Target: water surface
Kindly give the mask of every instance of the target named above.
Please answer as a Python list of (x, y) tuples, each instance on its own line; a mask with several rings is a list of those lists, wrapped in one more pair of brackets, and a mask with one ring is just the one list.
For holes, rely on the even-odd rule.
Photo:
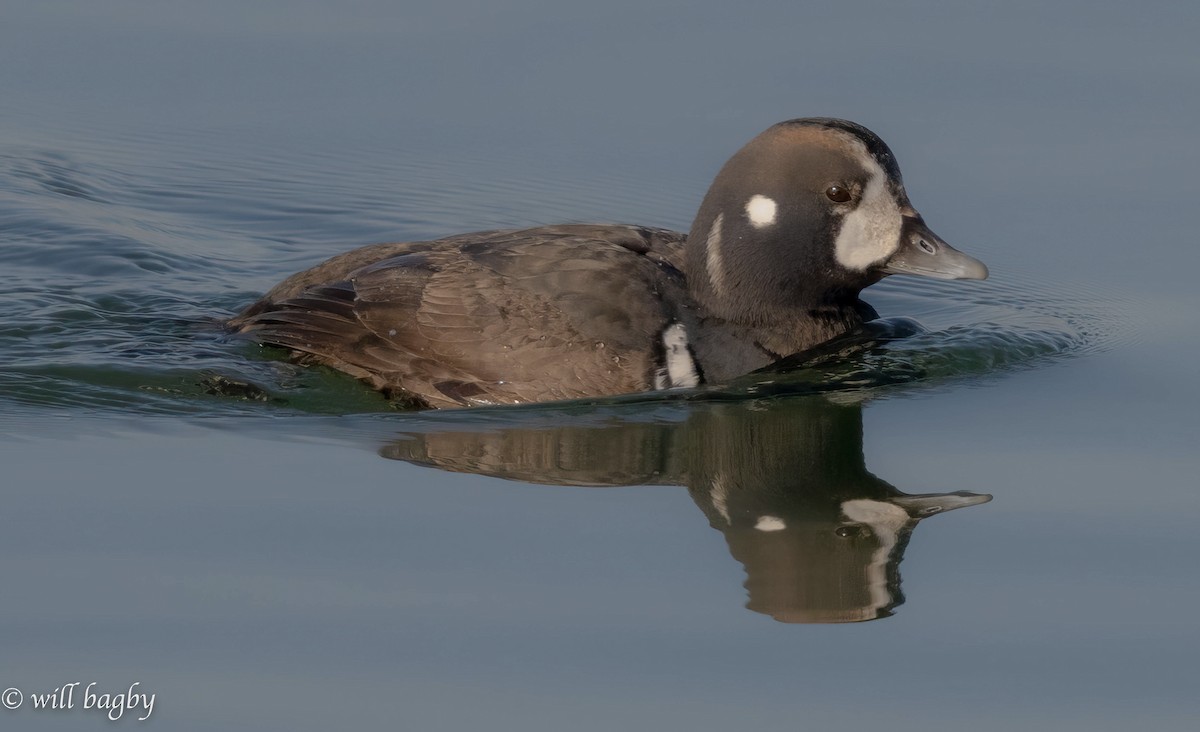
[[(0, 556), (5, 584), (0, 620), (0, 686), (46, 691), (73, 681), (157, 692), (153, 723), (161, 729), (561, 729), (867, 726), (897, 729), (1189, 729), (1194, 726), (1197, 580), (1197, 383), (1195, 201), (1196, 14), (1173, 7), (1020, 3), (986, 11), (936, 3), (801, 7), (789, 2), (730, 7), (632, 3), (568, 9), (531, 2), (398, 9), (387, 3), (209, 3), (203, 10), (122, 3), (13, 3), (0, 27), (0, 207)], [(712, 174), (735, 149), (772, 122), (809, 114), (851, 117), (878, 131), (898, 155), (912, 200), (937, 232), (991, 266), (984, 284), (888, 279), (864, 295), (888, 320), (874, 336), (770, 373), (699, 392), (518, 408), (406, 414), (351, 380), (224, 337), (218, 324), (286, 275), (357, 244), (562, 221), (617, 221), (686, 229)], [(109, 724), (93, 711), (31, 710), (0, 711), (23, 729), (85, 729)]]

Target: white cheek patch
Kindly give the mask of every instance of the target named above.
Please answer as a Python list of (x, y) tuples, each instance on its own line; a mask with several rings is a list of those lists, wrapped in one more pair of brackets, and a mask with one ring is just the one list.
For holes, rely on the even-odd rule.
[(699, 383), (699, 375), (689, 349), (686, 330), (682, 324), (676, 322), (664, 330), (662, 337), (666, 361), (667, 381), (670, 387), (696, 387)]
[(756, 193), (746, 204), (745, 211), (748, 219), (754, 228), (759, 229), (774, 225), (777, 213), (777, 204), (773, 199)]
[(899, 248), (902, 223), (902, 215), (899, 207), (886, 186), (886, 173), (876, 164), (872, 163), (873, 169), (858, 206), (843, 219), (841, 228), (835, 242), (835, 255), (838, 262), (847, 269), (863, 271), (872, 265), (886, 260)]
[(706, 241), (706, 266), (710, 281), (715, 291), (719, 294), (723, 294), (725, 290), (724, 275), (724, 265), (721, 250), (721, 239), (723, 220), (723, 213), (717, 215), (709, 231)]

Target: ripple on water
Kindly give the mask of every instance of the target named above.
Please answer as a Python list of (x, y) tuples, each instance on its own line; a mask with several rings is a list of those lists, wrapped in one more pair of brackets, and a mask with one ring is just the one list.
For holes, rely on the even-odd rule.
[[(455, 171), (426, 162), (399, 163), (411, 189), (382, 196), (376, 183), (399, 173), (396, 168), (363, 166), (342, 178), (270, 158), (152, 168), (126, 160), (95, 161), (58, 152), (0, 156), (0, 260), (11, 284), (0, 295), (0, 398), (10, 419), (50, 409), (112, 413), (207, 415), (386, 412), (389, 404), (348, 377), (320, 369), (299, 368), (280, 359), (278, 351), (223, 340), (218, 323), (282, 277), (328, 253), (362, 243), (432, 233), (416, 210), (452, 210), (464, 203), (429, 193), (454, 185)], [(680, 400), (753, 398), (817, 391), (871, 396), (995, 378), (1002, 374), (1107, 347), (1129, 333), (1113, 314), (1121, 309), (1103, 297), (996, 267), (992, 279), (981, 283), (936, 283), (895, 277), (867, 290), (867, 299), (884, 315), (913, 317), (921, 328), (893, 320), (764, 374), (752, 375), (726, 386), (677, 393), (624, 397), (603, 402), (655, 404)], [(531, 194), (511, 180), (493, 189), (477, 183), (472, 198), (502, 202)], [(538, 175), (535, 190), (549, 192), (557, 183)], [(576, 181), (574, 191), (582, 201), (595, 193)], [(291, 245), (304, 237), (338, 246)], [(612, 181), (612, 195), (628, 190), (627, 181)], [(444, 218), (435, 234), (454, 230)], [(389, 218), (389, 205), (405, 212)], [(331, 161), (315, 158), (316, 168)]]

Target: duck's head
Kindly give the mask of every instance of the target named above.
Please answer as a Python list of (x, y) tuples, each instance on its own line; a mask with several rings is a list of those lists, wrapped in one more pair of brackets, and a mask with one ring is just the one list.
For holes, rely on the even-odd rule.
[(765, 323), (791, 312), (856, 301), (860, 290), (890, 274), (910, 274), (943, 279), (986, 279), (987, 266), (952, 247), (931, 231), (910, 203), (893, 154), (878, 136), (856, 123), (832, 118), (803, 118), (776, 124), (749, 142), (724, 165), (705, 196), (689, 235), (686, 264), (688, 280), (697, 298), (715, 314), (734, 322)]

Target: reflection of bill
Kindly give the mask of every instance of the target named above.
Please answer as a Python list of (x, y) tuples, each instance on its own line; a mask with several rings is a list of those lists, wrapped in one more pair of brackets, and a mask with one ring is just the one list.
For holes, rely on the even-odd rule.
[(988, 501), (991, 496), (967, 493), (905, 495), (867, 471), (863, 459), (861, 406), (836, 405), (818, 397), (761, 402), (694, 406), (683, 421), (667, 423), (628, 422), (411, 434), (381, 451), (385, 457), (451, 470), (531, 482), (570, 485), (685, 485), (713, 527), (723, 532), (733, 555), (746, 567), (749, 608), (784, 622), (830, 623), (869, 620), (887, 616), (903, 599), (897, 567), (916, 523), (927, 516)]

